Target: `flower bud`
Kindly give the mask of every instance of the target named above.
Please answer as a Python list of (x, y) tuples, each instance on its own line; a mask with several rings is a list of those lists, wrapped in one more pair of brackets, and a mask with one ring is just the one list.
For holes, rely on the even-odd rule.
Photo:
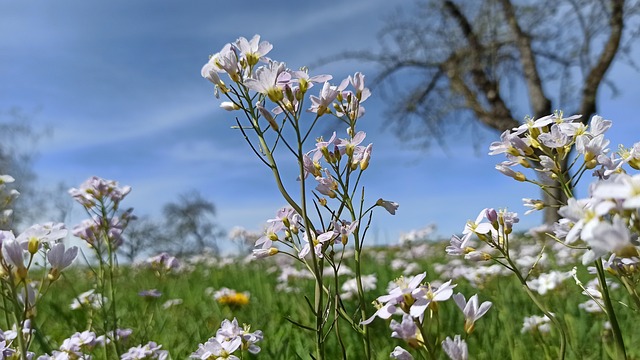
[(39, 249), (40, 243), (38, 239), (34, 237), (33, 237), (29, 239), (28, 244), (28, 250), (30, 254), (34, 255)]
[(220, 108), (221, 108), (227, 111), (232, 111), (239, 110), (240, 108), (236, 103), (229, 101), (225, 101), (220, 104)]

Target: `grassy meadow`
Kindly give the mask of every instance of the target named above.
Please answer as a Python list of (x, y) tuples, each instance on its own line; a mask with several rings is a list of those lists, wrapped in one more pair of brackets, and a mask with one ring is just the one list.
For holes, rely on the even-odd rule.
[[(313, 296), (313, 280), (300, 275), (306, 272), (287, 256), (279, 255), (260, 260), (250, 260), (243, 258), (219, 258), (203, 255), (182, 261), (179, 270), (160, 276), (146, 266), (120, 266), (117, 275), (117, 308), (121, 327), (134, 330), (127, 344), (133, 346), (153, 340), (169, 351), (172, 359), (185, 359), (213, 335), (223, 319), (237, 318), (239, 323), (251, 324), (251, 330), (263, 330), (264, 340), (257, 344), (263, 349), (257, 356), (245, 353), (245, 358), (282, 359), (309, 359), (314, 347), (314, 333), (298, 327), (294, 322), (312, 326), (312, 320), (305, 295)], [(534, 359), (557, 358), (557, 335), (556, 330), (521, 332), (524, 317), (541, 315), (514, 278), (489, 269), (492, 263), (468, 263), (444, 254), (445, 243), (413, 243), (402, 247), (366, 248), (363, 275), (376, 274), (377, 289), (367, 291), (369, 303), (386, 292), (387, 284), (402, 275), (412, 275), (427, 271), (427, 281), (437, 284), (453, 278), (457, 286), (453, 293), (462, 292), (467, 298), (478, 292), (481, 302), (489, 300), (494, 304), (487, 314), (476, 322), (475, 331), (466, 338), (471, 359)], [(94, 282), (92, 270), (79, 266), (67, 271), (49, 290), (51, 296), (46, 296), (38, 306), (36, 336), (32, 349), (38, 354), (58, 348), (60, 342), (76, 331), (88, 328), (93, 315), (85, 308), (73, 310), (69, 307), (75, 297), (91, 288)], [(612, 343), (608, 331), (602, 327), (606, 317), (601, 313), (590, 313), (577, 306), (588, 299), (570, 276), (540, 297), (559, 315), (569, 332), (568, 359), (606, 359)], [(370, 326), (375, 359), (387, 359), (396, 345), (410, 349), (402, 340), (392, 338), (388, 320), (376, 318)], [(438, 327), (442, 338), (463, 333), (464, 316), (453, 301), (438, 303), (439, 323), (428, 325)], [(640, 338), (633, 330), (634, 325), (622, 291), (618, 289), (612, 292), (627, 345), (637, 343)], [(331, 331), (340, 331), (349, 358), (357, 359), (362, 350), (361, 340), (346, 322), (340, 321)], [(249, 303), (224, 304), (214, 299), (213, 293), (224, 287), (249, 294)], [(327, 359), (341, 359), (340, 345), (331, 339), (327, 348)], [(556, 262), (551, 249), (539, 262), (538, 269)], [(141, 297), (139, 292), (156, 288), (162, 294), (158, 297)], [(640, 350), (629, 345), (629, 358), (640, 358)], [(577, 273), (585, 284), (592, 276), (584, 272)], [(357, 310), (356, 303), (344, 299), (347, 309)], [(341, 283), (353, 277), (348, 272), (338, 277)], [(181, 303), (169, 307), (166, 303), (173, 299), (181, 299)], [(522, 243), (533, 243), (533, 239), (522, 239)], [(372, 314), (376, 311), (372, 305), (367, 313)], [(343, 264), (343, 271), (350, 266), (348, 262)], [(47, 338), (39, 337), (38, 333), (47, 334)], [(415, 359), (422, 358), (414, 352)], [(440, 358), (447, 357), (440, 351)]]

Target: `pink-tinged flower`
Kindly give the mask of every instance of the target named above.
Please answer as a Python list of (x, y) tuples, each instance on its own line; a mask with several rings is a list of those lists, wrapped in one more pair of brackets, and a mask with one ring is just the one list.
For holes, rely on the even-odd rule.
[(256, 70), (254, 78), (245, 79), (245, 84), (248, 88), (265, 95), (276, 104), (284, 98), (282, 88), (278, 86), (277, 82), (278, 78), (285, 70), (285, 64), (278, 62), (272, 61), (266, 66), (261, 66)]
[(309, 76), (308, 71), (301, 70), (297, 71), (293, 71), (292, 74), (298, 83), (300, 91), (304, 93), (313, 86), (314, 83), (323, 83), (327, 82), (332, 79), (332, 75), (318, 75), (311, 77)]
[(418, 288), (412, 291), (412, 295), (416, 300), (410, 309), (410, 314), (414, 317), (418, 318), (424, 313), (429, 306), (433, 306), (438, 302), (447, 301), (453, 294), (453, 288), (457, 286), (457, 284), (451, 285), (451, 279), (438, 287), (434, 287), (430, 284)]
[(302, 217), (290, 206), (286, 206), (280, 209), (279, 209), (277, 213), (275, 218), (267, 220), (267, 222), (281, 222), (285, 228), (289, 229), (295, 232), (299, 227), (299, 223), (302, 221)]
[(507, 234), (511, 233), (513, 225), (514, 224), (519, 222), (518, 214), (514, 212), (510, 212), (505, 209), (501, 209), (498, 213), (498, 222), (503, 225), (504, 230)]
[(4, 238), (2, 244), (2, 254), (3, 258), (7, 264), (13, 268), (21, 279), (25, 278), (27, 274), (27, 270), (24, 263), (25, 258), (27, 254), (23, 246), (17, 240), (9, 238)]
[(152, 269), (157, 270), (161, 270), (168, 271), (173, 269), (177, 269), (180, 265), (179, 260), (175, 257), (165, 252), (149, 258), (145, 261)]
[(410, 305), (407, 301), (413, 302), (414, 298), (412, 295), (414, 291), (416, 291), (426, 276), (426, 272), (422, 273), (410, 278), (407, 282), (404, 277), (401, 277), (395, 281), (394, 287), (390, 289), (389, 294), (378, 297), (377, 300), (382, 306), (368, 319), (361, 322), (361, 324), (368, 324), (372, 322), (376, 316), (386, 320), (393, 315), (398, 307), (406, 306)]
[(335, 191), (338, 189), (338, 184), (331, 174), (326, 170), (324, 172), (324, 176), (318, 176), (315, 178), (318, 183), (315, 189), (322, 194), (331, 198), (336, 198), (337, 195)]
[[(322, 153), (318, 151), (313, 150), (308, 153), (303, 155), (304, 179), (306, 179), (310, 173), (313, 177), (321, 176), (321, 172), (322, 167), (319, 162), (320, 158), (322, 157)], [(313, 158), (308, 155), (313, 154)], [(301, 180), (300, 179), (299, 175), (297, 180)]]
[(493, 224), (486, 222), (482, 222), (483, 219), (485, 219), (487, 214), (490, 209), (486, 208), (481, 210), (474, 221), (469, 221), (466, 223), (462, 233), (464, 235), (470, 234), (472, 233), (478, 235), (482, 235), (487, 234), (491, 232), (493, 228)]
[(352, 165), (357, 166), (359, 165), (360, 169), (363, 171), (367, 169), (369, 164), (370, 159), (372, 150), (372, 144), (370, 144), (365, 147), (361, 146), (357, 146), (354, 151)]
[[(223, 65), (227, 68), (231, 68), (234, 79), (239, 79), (237, 67), (237, 58), (236, 61), (236, 65), (235, 70), (232, 66), (233, 62), (233, 57), (235, 57), (235, 53), (230, 44), (226, 44), (219, 53), (212, 55), (207, 63), (201, 68), (201, 76), (211, 82), (215, 85), (216, 95), (219, 88), (224, 93), (229, 91), (225, 84), (220, 78), (219, 73), (224, 73), (228, 71), (222, 67)], [(224, 57), (224, 59), (220, 59)]]
[(116, 204), (118, 204), (131, 190), (130, 186), (119, 187), (117, 182), (112, 180), (107, 180), (94, 176), (87, 180), (78, 188), (73, 188), (68, 191), (70, 195), (86, 208), (90, 208), (94, 206), (99, 202), (103, 202), (109, 200)]
[[(576, 151), (580, 154), (584, 155), (584, 161), (589, 162), (597, 158), (601, 155), (606, 155), (607, 149), (608, 144), (609, 145), (610, 141), (604, 138), (602, 134), (591, 138), (590, 136), (586, 135), (579, 136), (576, 140)], [(594, 165), (589, 168), (593, 168), (595, 164)]]
[(419, 335), (418, 329), (413, 317), (405, 313), (402, 318), (402, 322), (398, 322), (395, 320), (391, 320), (390, 327), (392, 331), (391, 337), (401, 339), (405, 341), (412, 347), (419, 347), (418, 333)]
[(526, 176), (522, 173), (514, 170), (510, 167), (517, 165), (518, 163), (511, 161), (504, 161), (499, 164), (497, 164), (494, 168), (503, 174), (516, 180), (522, 182), (526, 180)]
[(50, 280), (54, 280), (58, 278), (61, 271), (71, 265), (77, 256), (78, 252), (78, 247), (74, 246), (68, 249), (65, 249), (65, 245), (62, 243), (57, 243), (52, 245), (50, 249), (47, 253), (47, 258), (51, 266), (48, 276)]
[(279, 241), (278, 232), (279, 232), (285, 229), (283, 222), (269, 222), (265, 228), (261, 237), (256, 240), (255, 245), (257, 247), (261, 245), (262, 249), (267, 249), (271, 247), (274, 241)]
[(155, 343), (156, 342), (151, 341), (145, 345), (139, 345), (135, 347), (130, 348), (126, 353), (122, 354), (121, 359), (122, 360), (164, 360), (169, 358), (169, 353), (165, 350), (160, 350), (162, 346)]
[(348, 77), (350, 83), (356, 91), (355, 96), (360, 104), (361, 103), (364, 102), (371, 94), (370, 90), (364, 86), (364, 80), (365, 76), (360, 72), (356, 72), (353, 76)]
[(351, 139), (338, 139), (335, 143), (338, 147), (342, 148), (344, 152), (350, 157), (354, 155), (354, 151), (357, 146), (366, 138), (366, 132), (360, 131), (354, 135)]
[(442, 346), (449, 359), (454, 360), (468, 360), (468, 350), (467, 345), (464, 339), (462, 339), (460, 335), (455, 335), (452, 340), (449, 336), (442, 342)]
[(230, 44), (226, 44), (220, 52), (214, 55), (210, 60), (210, 62), (214, 62), (215, 66), (228, 74), (232, 81), (237, 82), (241, 81), (241, 69), (240, 65), (239, 60), (235, 51)]
[(508, 129), (501, 134), (500, 141), (492, 142), (489, 147), (489, 155), (495, 155), (505, 153), (515, 156), (521, 156), (527, 154), (532, 154), (533, 152), (528, 142), (524, 139), (520, 138), (517, 134), (512, 134)]
[(63, 223), (46, 223), (41, 225), (37, 224), (30, 227), (18, 236), (16, 240), (25, 246), (26, 246), (30, 253), (34, 254), (41, 248), (42, 243), (52, 243), (65, 237), (68, 232)]
[(414, 360), (413, 356), (406, 350), (398, 346), (397, 345), (391, 353), (390, 356), (391, 359), (400, 360)]
[(454, 300), (457, 305), (463, 313), (465, 318), (465, 322), (464, 329), (467, 334), (471, 334), (473, 331), (475, 326), (475, 322), (481, 317), (491, 308), (492, 304), (489, 300), (479, 305), (478, 299), (478, 295), (476, 294), (471, 297), (467, 303), (467, 301), (462, 293), (457, 294), (453, 295)]
[[(323, 243), (331, 243), (331, 241), (335, 240), (337, 235), (335, 231), (329, 231), (316, 236), (312, 239), (314, 251), (318, 258), (323, 258), (324, 254), (322, 253)], [(303, 235), (303, 242), (305, 243), (300, 251), (299, 250), (298, 257), (302, 260), (310, 251), (311, 246), (306, 232)]]
[(216, 333), (216, 339), (221, 342), (227, 341), (231, 341), (236, 338), (241, 338), (242, 342), (242, 349), (247, 350), (254, 355), (260, 352), (260, 347), (255, 344), (263, 339), (263, 335), (262, 331), (258, 330), (252, 333), (250, 332), (250, 327), (247, 325), (240, 327), (235, 317), (232, 321), (225, 319), (221, 324), (221, 326)]
[(340, 88), (341, 87), (332, 86), (329, 82), (325, 82), (319, 96), (309, 96), (312, 104), (308, 111), (313, 112), (320, 116), (331, 113), (329, 107), (336, 98), (340, 92), (344, 89), (344, 87)]
[(235, 44), (236, 48), (240, 51), (242, 58), (246, 59), (249, 66), (253, 66), (260, 60), (265, 61), (266, 63), (267, 59), (263, 56), (269, 53), (272, 49), (273, 45), (266, 41), (260, 42), (260, 35), (256, 34), (249, 42), (244, 36), (236, 40)]
[(541, 133), (538, 137), (538, 141), (544, 145), (550, 148), (562, 148), (568, 145), (571, 141), (570, 136), (564, 132), (558, 124), (555, 124), (551, 126), (550, 132), (546, 133)]
[(471, 237), (472, 233), (468, 232), (469, 233), (465, 234), (460, 238), (456, 235), (452, 235), (449, 246), (447, 246), (445, 250), (448, 255), (456, 256), (457, 255), (462, 255), (466, 254), (469, 250), (473, 250), (468, 247), (468, 243)]
[(399, 204), (395, 202), (384, 200), (380, 198), (380, 199), (377, 200), (376, 205), (382, 207), (386, 210), (392, 215), (395, 215), (396, 212), (399, 207)]
[(231, 354), (239, 349), (243, 342), (239, 336), (230, 341), (219, 341), (215, 338), (210, 338), (205, 344), (200, 344), (198, 350), (190, 355), (190, 358), (202, 360), (218, 359), (241, 360), (236, 356)]
[(335, 221), (334, 226), (335, 230), (339, 236), (343, 245), (344, 245), (348, 242), (348, 238), (356, 229), (358, 225), (358, 221), (357, 220), (353, 222), (341, 221)]
[(322, 154), (326, 154), (324, 153), (328, 152), (328, 148), (332, 145), (337, 145), (336, 134), (335, 130), (332, 134), (332, 135), (328, 141), (325, 141), (323, 137), (320, 137), (316, 139), (316, 153), (320, 152)]

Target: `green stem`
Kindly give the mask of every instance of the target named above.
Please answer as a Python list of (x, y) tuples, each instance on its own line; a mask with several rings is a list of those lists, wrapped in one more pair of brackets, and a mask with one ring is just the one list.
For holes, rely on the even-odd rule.
[(567, 341), (566, 334), (562, 325), (555, 315), (550, 312), (546, 308), (538, 298), (528, 286), (525, 279), (512, 261), (508, 253), (503, 253), (503, 254), (520, 282), (524, 290), (537, 307), (546, 315), (558, 330), (560, 335), (560, 350), (558, 358), (561, 360), (565, 360), (566, 350), (566, 343)]
[(600, 259), (596, 259), (595, 264), (602, 293), (607, 315), (609, 319), (614, 337), (616, 346), (616, 354), (618, 359), (627, 359), (626, 352), (622, 335), (617, 318), (615, 313), (606, 282), (606, 278), (601, 260)]

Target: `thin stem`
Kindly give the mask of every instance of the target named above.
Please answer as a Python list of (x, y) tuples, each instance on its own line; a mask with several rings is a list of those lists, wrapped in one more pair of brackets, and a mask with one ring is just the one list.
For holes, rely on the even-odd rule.
[(512, 261), (508, 253), (503, 253), (503, 254), (510, 265), (514, 273), (520, 282), (523, 288), (529, 297), (534, 303), (553, 323), (558, 330), (560, 335), (560, 352), (558, 358), (561, 360), (565, 360), (566, 348), (566, 334), (562, 325), (555, 315), (550, 312), (546, 308), (538, 298), (532, 291), (528, 286), (525, 279)]
[(602, 293), (607, 315), (610, 321), (611, 327), (615, 341), (616, 347), (616, 354), (619, 359), (627, 359), (627, 357), (621, 330), (616, 316), (610, 296), (602, 263), (600, 259), (596, 259), (595, 264)]

